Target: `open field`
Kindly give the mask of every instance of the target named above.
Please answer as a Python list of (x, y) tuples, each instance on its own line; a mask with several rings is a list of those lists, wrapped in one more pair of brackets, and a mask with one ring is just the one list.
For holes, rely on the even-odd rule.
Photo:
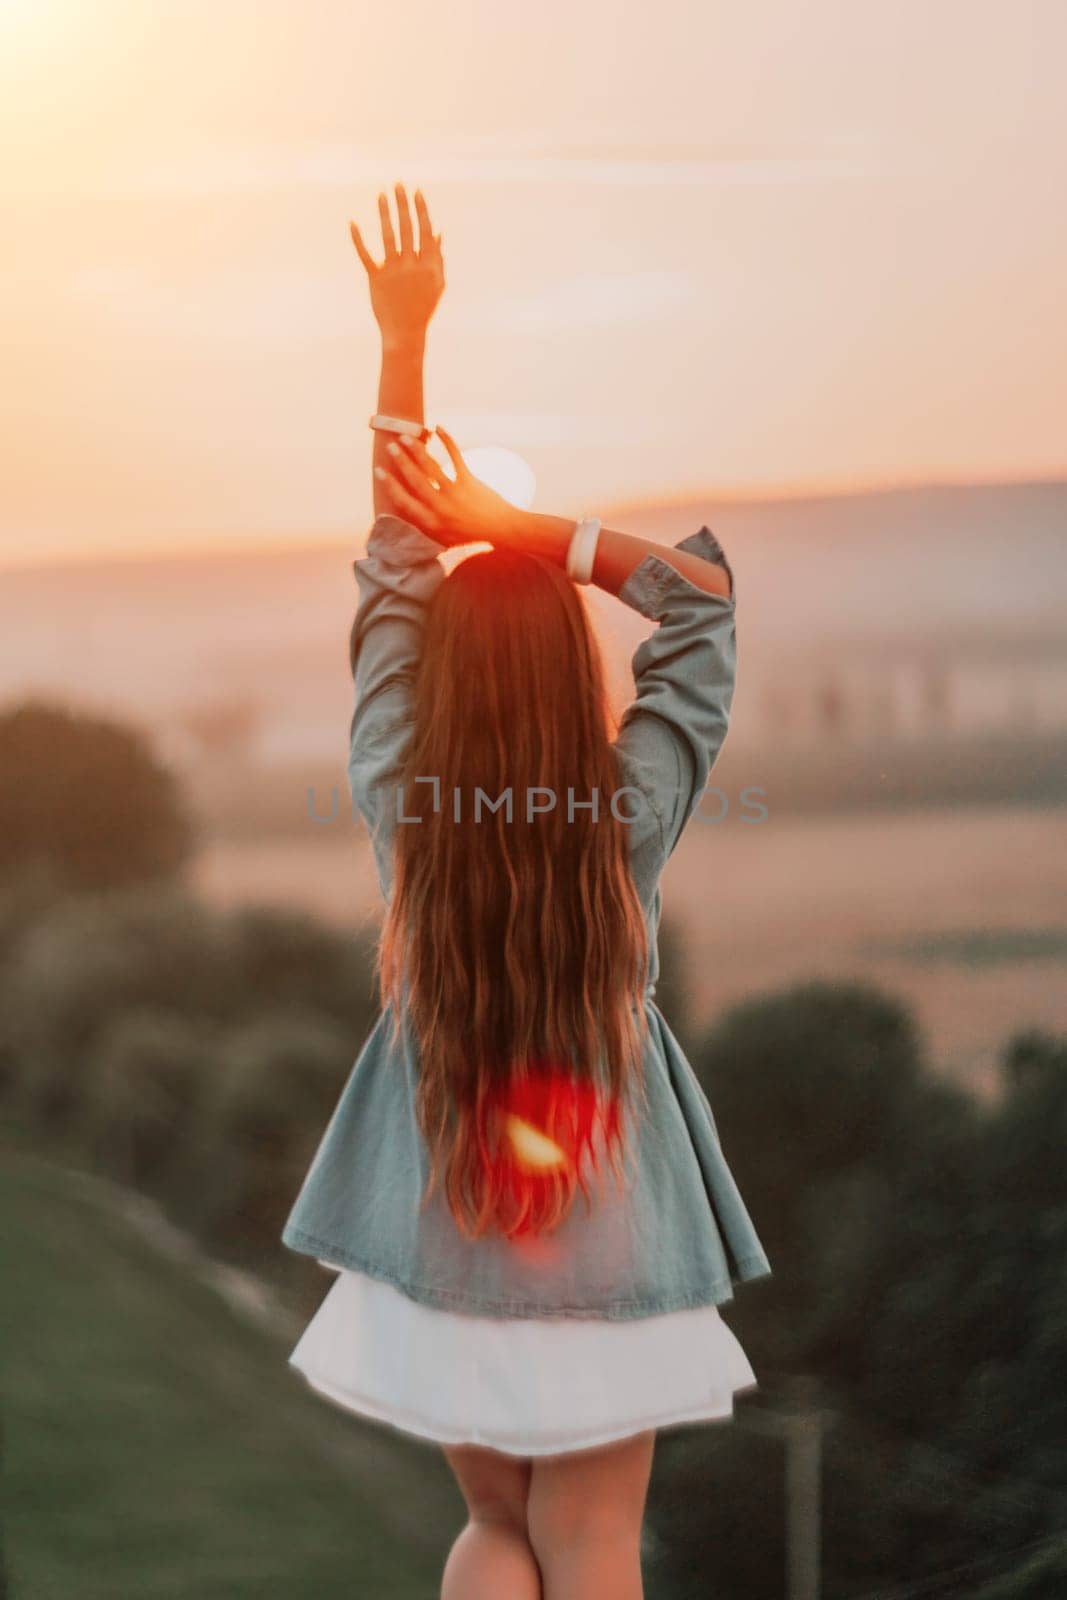
[(313, 1600), (351, 1600), (355, 1596), (426, 1600), (436, 1594), (449, 1528), (462, 1525), (462, 1504), (436, 1451), (332, 1410), (286, 1364), (286, 1341), (240, 1318), (212, 1290), (157, 1252), (100, 1199), (93, 1185), (6, 1147), (0, 1153), (0, 1277), (5, 1285), (0, 1338), (5, 1561), (13, 1600), (192, 1600), (258, 1600), (266, 1594)]
[[(695, 1019), (705, 1023), (734, 1001), (811, 976), (859, 977), (880, 983), (915, 1006), (933, 1061), (981, 1092), (989, 1088), (998, 1049), (1014, 1030), (1034, 1026), (1067, 1031), (1067, 810), (969, 806), (948, 810), (768, 817), (763, 823), (745, 822), (733, 807), (722, 822), (695, 818), (663, 878), (664, 921), (675, 921), (687, 937), (687, 975)], [(208, 849), (197, 862), (193, 881), (209, 898), (228, 905), (246, 899), (297, 903), (343, 924), (378, 915), (378, 892), (365, 836), (343, 811), (337, 825), (307, 830), (305, 839), (228, 841)]]

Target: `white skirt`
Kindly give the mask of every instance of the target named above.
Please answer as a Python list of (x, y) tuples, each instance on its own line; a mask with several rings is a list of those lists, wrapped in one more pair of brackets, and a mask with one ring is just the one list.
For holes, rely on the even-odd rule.
[(443, 1444), (476, 1444), (521, 1457), (557, 1454), (604, 1445), (647, 1430), (732, 1417), (734, 1394), (758, 1385), (739, 1341), (712, 1305), (626, 1320), (591, 1318), (496, 1318), (449, 1312), (420, 1304), (388, 1282), (322, 1262), (337, 1278), (288, 1359), (315, 1390), (337, 1405), (421, 1438)]

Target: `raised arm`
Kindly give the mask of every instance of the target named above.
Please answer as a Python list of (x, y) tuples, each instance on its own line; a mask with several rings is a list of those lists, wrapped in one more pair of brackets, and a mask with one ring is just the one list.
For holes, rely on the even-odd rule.
[[(371, 832), (382, 889), (388, 894), (391, 867), (389, 845), (394, 816), (389, 801), (410, 740), (412, 691), (420, 653), (426, 606), (446, 574), (437, 557), (445, 546), (393, 515), (379, 475), (373, 477), (375, 519), (365, 554), (353, 563), (359, 598), (350, 636), (350, 660), (354, 689), (354, 708), (350, 726), (348, 772), (351, 794)], [(381, 366), (378, 394), (378, 412), (423, 423), (423, 368), (427, 328), (444, 287), (440, 237), (433, 234), (426, 205), (419, 191), (414, 198), (420, 234), (416, 242), (404, 187), (396, 185), (399, 245), (384, 193), (378, 196), (384, 257), (380, 264), (372, 259), (354, 222), (350, 224), (352, 240), (368, 275), (371, 304), (381, 335)], [(392, 434), (374, 431), (373, 462), (378, 468), (387, 458)]]
[[(354, 220), (350, 224), (351, 238), (368, 276), (371, 306), (381, 334), (381, 363), (378, 394), (378, 413), (424, 424), (424, 365), (427, 328), (445, 287), (441, 237), (433, 233), (427, 205), (419, 189), (414, 195), (418, 234), (417, 238), (403, 184), (395, 185), (399, 239), (394, 231), (386, 194), (377, 196), (384, 256), (380, 264), (370, 255)], [(391, 434), (375, 430), (371, 465), (380, 469), (386, 461)], [(380, 475), (373, 474), (374, 513), (391, 511)]]

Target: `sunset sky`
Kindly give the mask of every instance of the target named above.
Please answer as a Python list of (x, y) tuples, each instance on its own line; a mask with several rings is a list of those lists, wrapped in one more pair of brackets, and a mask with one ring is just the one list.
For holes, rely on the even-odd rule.
[(499, 443), (523, 453), (538, 474), (537, 508), (570, 516), (629, 501), (920, 481), (1047, 477), (1067, 472), (1067, 94), (1067, 7), (1058, 0), (817, 0), (813, 4), (661, 3), (335, 3), (318, 0), (0, 0), (0, 115), (5, 135), (2, 331), (6, 367), (0, 562), (361, 533), (370, 515), (368, 418), (376, 395), (376, 335), (347, 219), (376, 237), (375, 193), (399, 179), (424, 189), (443, 239), (448, 287), (429, 339), (428, 408), (466, 445)]

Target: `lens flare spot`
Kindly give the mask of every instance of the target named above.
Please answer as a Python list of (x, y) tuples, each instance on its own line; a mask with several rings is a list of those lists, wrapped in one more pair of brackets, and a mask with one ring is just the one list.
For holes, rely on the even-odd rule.
[(530, 1171), (546, 1171), (562, 1167), (566, 1160), (565, 1152), (556, 1142), (524, 1119), (514, 1114), (508, 1114), (505, 1121), (505, 1132), (513, 1154), (519, 1165)]
[(536, 491), (536, 478), (530, 465), (514, 451), (502, 446), (472, 446), (462, 452), (464, 461), (472, 473), (487, 484), (517, 509), (527, 510), (533, 503)]

